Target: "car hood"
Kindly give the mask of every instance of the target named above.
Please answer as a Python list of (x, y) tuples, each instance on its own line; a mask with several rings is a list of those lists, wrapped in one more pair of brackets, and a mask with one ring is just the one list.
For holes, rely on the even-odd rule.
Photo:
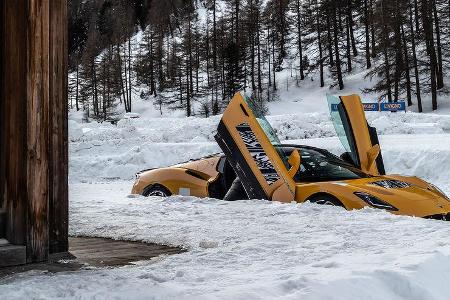
[[(450, 202), (446, 195), (440, 192), (436, 187), (417, 177), (412, 177), (396, 175), (390, 176), (380, 176), (362, 179), (352, 180), (335, 183), (347, 185), (354, 191), (366, 192), (390, 204), (399, 209), (399, 212), (411, 214), (415, 211), (421, 211), (420, 216), (427, 216), (437, 214), (450, 212)], [(420, 215), (418, 213), (414, 215)]]

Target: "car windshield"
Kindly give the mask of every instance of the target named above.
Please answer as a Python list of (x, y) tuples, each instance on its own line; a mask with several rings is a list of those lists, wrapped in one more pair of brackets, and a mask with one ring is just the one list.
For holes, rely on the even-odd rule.
[(367, 174), (338, 158), (330, 153), (322, 152), (313, 149), (305, 148), (297, 148), (301, 154), (301, 165), (299, 170), (294, 178), (296, 182), (306, 182), (327, 181), (346, 180), (370, 177), (371, 176)]

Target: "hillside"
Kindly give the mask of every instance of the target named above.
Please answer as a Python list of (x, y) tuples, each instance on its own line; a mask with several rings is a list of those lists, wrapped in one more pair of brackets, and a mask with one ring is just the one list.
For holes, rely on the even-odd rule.
[[(81, 21), (84, 34), (76, 35), (81, 38), (71, 55), (70, 108), (83, 111), (87, 117), (101, 121), (119, 119), (124, 112), (147, 112), (152, 115), (207, 116), (219, 114), (236, 91), (244, 90), (272, 114), (282, 114), (285, 110), (309, 112), (326, 110), (325, 105), (315, 105), (324, 99), (325, 93), (340, 94), (359, 93), (368, 101), (408, 101), (408, 110), (447, 112), (450, 105), (446, 86), (448, 63), (444, 58), (448, 50), (450, 38), (445, 20), (448, 16), (448, 2), (438, 1), (434, 7), (425, 0), (388, 2), (361, 0), (352, 0), (336, 6), (337, 1), (257, 0), (234, 1), (228, 0), (179, 1), (169, 2), (155, 0), (149, 5), (126, 5), (119, 1), (104, 1), (96, 0), (79, 6), (79, 10), (86, 9), (91, 2), (92, 17)], [(122, 14), (130, 16), (127, 24)], [(424, 10), (431, 15), (423, 16)]]

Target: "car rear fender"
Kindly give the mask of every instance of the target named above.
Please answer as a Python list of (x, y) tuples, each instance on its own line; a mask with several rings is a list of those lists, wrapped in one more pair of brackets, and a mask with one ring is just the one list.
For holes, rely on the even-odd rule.
[(159, 184), (165, 187), (174, 195), (178, 195), (202, 197), (207, 197), (208, 195), (207, 190), (209, 177), (204, 174), (200, 176), (197, 171), (181, 168), (164, 168), (160, 169), (157, 169), (141, 174), (137, 180), (133, 189), (137, 194), (143, 194), (145, 188), (154, 184)]

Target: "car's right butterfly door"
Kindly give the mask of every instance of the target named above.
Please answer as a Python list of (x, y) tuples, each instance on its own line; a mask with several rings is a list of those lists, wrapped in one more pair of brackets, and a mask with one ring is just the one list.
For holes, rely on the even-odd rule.
[(358, 95), (338, 96), (327, 95), (327, 99), (329, 106), (332, 121), (338, 136), (345, 149), (349, 152), (354, 165), (363, 171), (373, 175), (385, 175), (384, 165), (379, 145), (378, 136), (375, 128), (368, 125), (361, 100)]

